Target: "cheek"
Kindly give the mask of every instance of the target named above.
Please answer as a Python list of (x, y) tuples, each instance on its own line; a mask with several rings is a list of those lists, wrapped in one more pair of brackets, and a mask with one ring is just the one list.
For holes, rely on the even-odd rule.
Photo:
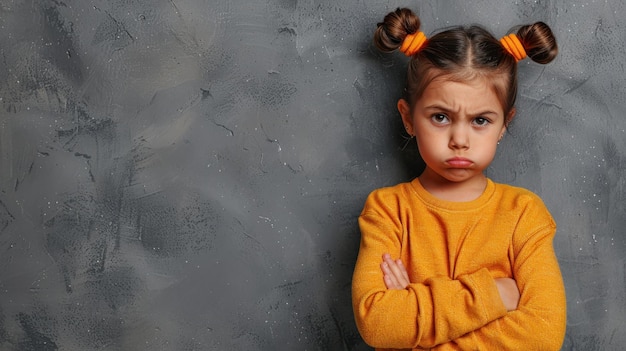
[(490, 143), (490, 145), (488, 147), (490, 151), (492, 160), (494, 158), (496, 153), (497, 153), (498, 146), (498, 142), (496, 141), (492, 143)]
[(420, 138), (420, 136), (416, 134), (416, 142), (418, 150), (421, 156), (425, 160), (431, 159), (437, 156), (439, 150), (443, 150), (447, 149), (447, 145), (443, 145), (435, 140), (431, 138), (424, 137)]

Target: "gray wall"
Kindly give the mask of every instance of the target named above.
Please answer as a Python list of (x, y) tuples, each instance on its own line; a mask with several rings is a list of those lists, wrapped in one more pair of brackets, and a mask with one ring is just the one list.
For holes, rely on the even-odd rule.
[(370, 46), (374, 26), (390, 9), (408, 5), (421, 14), (426, 34), (448, 25), (481, 23), (499, 37), (516, 25), (543, 19), (552, 26), (560, 42), (560, 57), (547, 67), (521, 62), (518, 116), (488, 173), (496, 181), (528, 187), (542, 196), (560, 226), (554, 243), (562, 268), (568, 295), (568, 330), (563, 350), (620, 350), (626, 342), (625, 204), (626, 138), (626, 50), (624, 46), (626, 6), (623, 1), (515, 1), (433, 1), (145, 0), (0, 0), (0, 350), (367, 350), (355, 328), (350, 305), (350, 280), (359, 240), (356, 218), (366, 196), (372, 189), (412, 179), (422, 168), (414, 146), (405, 147), (395, 103), (403, 84), (405, 59), (400, 55), (382, 56)]

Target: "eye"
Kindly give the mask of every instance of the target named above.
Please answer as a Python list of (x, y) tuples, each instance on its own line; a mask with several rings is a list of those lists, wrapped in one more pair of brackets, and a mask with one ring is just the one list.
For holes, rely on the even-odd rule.
[(483, 117), (478, 117), (474, 119), (474, 123), (479, 126), (485, 126), (491, 122), (487, 119)]
[(438, 113), (431, 115), (431, 119), (434, 123), (439, 124), (444, 124), (448, 122), (449, 121), (448, 117), (444, 114)]

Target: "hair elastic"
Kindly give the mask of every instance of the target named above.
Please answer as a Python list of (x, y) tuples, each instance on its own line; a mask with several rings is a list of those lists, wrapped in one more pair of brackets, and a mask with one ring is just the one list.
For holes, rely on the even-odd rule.
[(503, 46), (507, 51), (509, 53), (515, 58), (517, 62), (523, 59), (527, 56), (526, 52), (522, 44), (517, 35), (512, 33), (501, 38), (500, 41)]
[(404, 40), (401, 46), (400, 51), (404, 53), (407, 56), (412, 56), (417, 53), (426, 41), (426, 36), (422, 31), (418, 31), (418, 32), (407, 35)]

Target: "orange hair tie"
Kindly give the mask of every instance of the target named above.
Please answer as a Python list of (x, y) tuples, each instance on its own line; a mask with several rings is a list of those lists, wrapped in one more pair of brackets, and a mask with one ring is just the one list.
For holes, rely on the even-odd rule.
[(419, 32), (408, 34), (405, 38), (401, 46), (400, 51), (404, 53), (407, 56), (412, 56), (417, 53), (426, 41), (426, 35), (420, 30)]
[(523, 59), (527, 56), (526, 52), (521, 42), (516, 34), (510, 34), (501, 38), (500, 41), (506, 50), (515, 58), (517, 62)]

